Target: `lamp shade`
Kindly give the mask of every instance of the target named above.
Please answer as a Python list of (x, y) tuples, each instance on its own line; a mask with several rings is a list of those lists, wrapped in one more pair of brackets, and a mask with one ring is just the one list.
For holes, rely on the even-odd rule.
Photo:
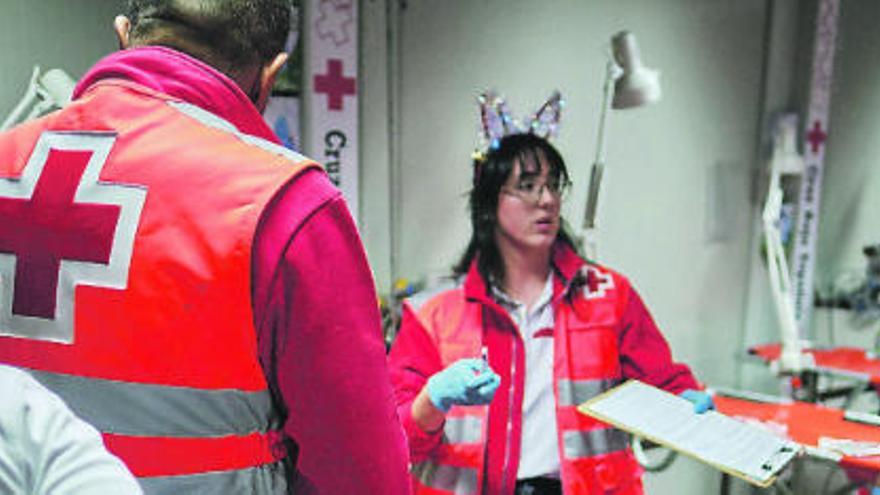
[(621, 31), (612, 37), (612, 50), (615, 61), (623, 72), (615, 81), (614, 94), (611, 105), (615, 109), (623, 109), (636, 107), (659, 101), (661, 97), (661, 90), (658, 71), (646, 67), (642, 65), (638, 46), (634, 35), (627, 31)]

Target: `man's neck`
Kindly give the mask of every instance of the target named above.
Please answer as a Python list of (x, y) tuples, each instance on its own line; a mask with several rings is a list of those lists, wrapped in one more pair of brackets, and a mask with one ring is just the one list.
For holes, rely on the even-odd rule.
[(280, 142), (245, 93), (233, 79), (202, 61), (182, 52), (160, 46), (146, 46), (116, 52), (107, 56), (90, 69), (77, 85), (73, 99), (81, 97), (85, 92), (105, 79), (126, 80), (203, 109), (233, 124), (240, 132), (258, 137), (276, 144)]

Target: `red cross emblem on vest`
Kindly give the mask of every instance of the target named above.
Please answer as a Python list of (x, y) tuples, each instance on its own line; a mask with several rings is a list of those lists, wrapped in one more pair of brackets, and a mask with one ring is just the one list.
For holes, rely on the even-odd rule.
[(146, 195), (144, 187), (100, 182), (99, 177), (116, 138), (114, 134), (79, 132), (45, 132), (40, 137), (18, 178), (0, 178), (0, 333), (25, 338), (70, 343), (74, 341), (75, 289), (78, 284), (123, 289), (127, 286), (134, 237)]
[(586, 276), (586, 281), (583, 287), (583, 294), (586, 299), (597, 299), (605, 296), (607, 290), (614, 288), (614, 282), (610, 273), (603, 272), (594, 266), (585, 266)]

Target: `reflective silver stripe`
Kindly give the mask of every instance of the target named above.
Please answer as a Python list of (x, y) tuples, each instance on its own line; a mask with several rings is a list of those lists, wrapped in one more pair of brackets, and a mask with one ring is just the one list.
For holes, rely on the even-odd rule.
[(193, 475), (137, 478), (146, 495), (172, 495), (235, 494), (260, 495), (287, 495), (287, 485), (281, 465), (268, 465), (255, 468), (215, 472)]
[(603, 428), (586, 431), (571, 430), (563, 432), (564, 455), (568, 459), (576, 459), (595, 456), (624, 450), (629, 447), (630, 437), (626, 432), (612, 428)]
[(411, 470), (414, 476), (424, 485), (435, 489), (454, 493), (456, 495), (472, 495), (477, 493), (477, 473), (476, 469), (470, 468), (464, 468), (442, 464), (437, 464), (430, 461), (426, 461), (412, 466)]
[(461, 417), (446, 417), (444, 428), (444, 433), (448, 443), (464, 444), (471, 443), (479, 443), (482, 437), (482, 421), (480, 417), (474, 416), (465, 416)]
[(427, 302), (435, 296), (443, 292), (457, 288), (462, 286), (464, 281), (464, 277), (450, 277), (443, 279), (439, 282), (413, 295), (406, 299), (406, 302), (411, 306), (413, 310), (418, 311)]
[(619, 384), (620, 380), (614, 379), (580, 380), (559, 379), (558, 384), (559, 406), (577, 406), (603, 392)]
[(207, 126), (233, 134), (241, 140), (271, 153), (282, 156), (294, 162), (299, 162), (307, 160), (305, 157), (287, 148), (261, 138), (240, 132), (232, 123), (212, 113), (197, 106), (188, 103), (173, 101), (169, 101), (168, 104), (175, 109)]
[(275, 425), (269, 419), (273, 412), (269, 392), (245, 392), (237, 390), (209, 390), (170, 386), (144, 384), (89, 378), (63, 374), (27, 370), (41, 383), (62, 397), (71, 409), (102, 432), (124, 435), (168, 437), (203, 437), (247, 434), (266, 431)]

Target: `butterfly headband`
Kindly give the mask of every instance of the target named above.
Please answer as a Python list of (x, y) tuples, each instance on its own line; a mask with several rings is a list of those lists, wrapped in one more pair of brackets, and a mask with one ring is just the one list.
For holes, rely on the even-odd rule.
[(559, 91), (554, 91), (536, 112), (528, 117), (521, 123), (514, 119), (504, 99), (492, 90), (482, 93), (478, 98), (481, 115), (481, 136), (482, 145), (474, 154), (474, 159), (482, 162), (489, 150), (496, 149), (503, 137), (514, 134), (530, 133), (545, 139), (556, 137), (561, 113), (564, 102)]

